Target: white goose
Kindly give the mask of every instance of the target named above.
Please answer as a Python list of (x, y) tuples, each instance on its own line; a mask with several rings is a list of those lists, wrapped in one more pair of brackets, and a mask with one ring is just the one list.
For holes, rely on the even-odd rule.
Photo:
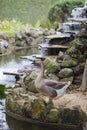
[(41, 69), (40, 72), (35, 80), (35, 86), (38, 92), (42, 93), (43, 94), (48, 95), (50, 100), (59, 98), (60, 97), (64, 95), (66, 91), (66, 90), (70, 85), (71, 84), (70, 81), (66, 83), (64, 82), (59, 82), (55, 80), (47, 79), (44, 78), (44, 70), (45, 70), (43, 62), (40, 60), (37, 61), (39, 62), (35, 61), (41, 65)]

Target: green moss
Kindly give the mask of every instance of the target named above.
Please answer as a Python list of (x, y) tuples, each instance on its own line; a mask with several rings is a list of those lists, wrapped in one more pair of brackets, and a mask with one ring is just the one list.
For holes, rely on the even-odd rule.
[(22, 108), (22, 112), (25, 117), (27, 117), (31, 118), (32, 116), (32, 109), (31, 105), (32, 101), (30, 98), (27, 102), (25, 102)]
[(58, 121), (58, 110), (56, 109), (51, 109), (49, 113), (48, 114), (47, 113), (46, 120), (44, 121), (52, 123), (57, 123)]
[(36, 94), (37, 91), (35, 87), (35, 79), (33, 77), (27, 76), (24, 83), (25, 85), (25, 89), (30, 90), (28, 91), (35, 92)]
[(44, 100), (39, 100), (35, 99), (32, 103), (32, 119), (43, 120), (44, 118), (46, 107)]
[(62, 123), (67, 124), (79, 125), (82, 124), (83, 121), (85, 120), (86, 116), (82, 110), (80, 110), (76, 109), (72, 110), (68, 108), (63, 108), (65, 109), (61, 109), (59, 113), (59, 117), (61, 118), (62, 122)]
[(47, 60), (44, 61), (45, 66), (45, 70), (46, 69), (48, 73), (54, 73), (58, 71), (60, 67), (59, 67), (57, 63)]
[(60, 79), (60, 82), (66, 82), (70, 81), (72, 83), (74, 78), (73, 77), (72, 75), (71, 77)]
[(6, 96), (6, 108), (7, 110), (11, 110), (11, 109), (13, 98), (14, 97), (10, 94)]
[(62, 67), (73, 67), (77, 65), (79, 63), (77, 61), (72, 59), (68, 59), (68, 60), (63, 62), (62, 65)]
[(78, 59), (81, 54), (80, 49), (79, 51), (78, 45), (75, 41), (73, 44), (72, 42), (69, 46), (68, 50), (65, 52), (68, 54), (73, 58), (77, 59), (77, 57)]

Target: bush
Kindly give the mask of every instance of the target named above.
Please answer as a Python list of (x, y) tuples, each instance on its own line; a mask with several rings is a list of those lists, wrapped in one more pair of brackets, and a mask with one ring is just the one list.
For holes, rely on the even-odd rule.
[(44, 28), (52, 29), (50, 28), (52, 28), (56, 30), (59, 26), (59, 23), (55, 21), (53, 24), (48, 18), (44, 17), (39, 20), (37, 22), (34, 26), (34, 27), (39, 28), (39, 27)]
[(44, 17), (39, 20), (37, 22), (34, 26), (37, 28), (39, 27), (46, 28), (50, 29), (51, 27), (51, 23), (48, 18)]
[(66, 17), (70, 17), (71, 12), (73, 8), (79, 7), (83, 6), (84, 2), (85, 1), (79, 0), (63, 0), (57, 3), (57, 4), (50, 8), (49, 12), (48, 13), (48, 18), (51, 22), (60, 21), (58, 22), (63, 22), (68, 18)]
[(25, 28), (29, 26), (30, 25), (25, 24), (27, 25), (25, 25), (22, 23), (18, 21), (14, 20), (11, 21), (5, 20), (4, 21), (0, 21), (0, 32), (3, 33), (3, 32), (8, 33), (6, 34), (10, 37), (14, 36), (14, 33), (17, 32), (18, 32), (25, 29)]

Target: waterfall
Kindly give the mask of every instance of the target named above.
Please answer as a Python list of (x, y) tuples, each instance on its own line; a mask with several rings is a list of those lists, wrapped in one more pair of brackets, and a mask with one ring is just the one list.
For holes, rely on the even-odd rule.
[(87, 7), (87, 0), (85, 0), (85, 4), (84, 7)]

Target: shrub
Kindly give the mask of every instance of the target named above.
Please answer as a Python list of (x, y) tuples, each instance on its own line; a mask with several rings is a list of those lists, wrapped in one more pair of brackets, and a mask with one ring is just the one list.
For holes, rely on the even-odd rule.
[(3, 32), (8, 33), (6, 34), (10, 37), (14, 36), (14, 33), (17, 32), (18, 32), (25, 29), (25, 28), (29, 26), (30, 25), (25, 24), (27, 25), (25, 25), (19, 21), (13, 20), (12, 21), (4, 20), (5, 21), (0, 21), (0, 32), (3, 33)]
[(56, 21), (63, 22), (68, 18), (66, 17), (69, 17), (71, 13), (71, 10), (74, 8), (83, 6), (84, 2), (85, 1), (79, 0), (61, 0), (63, 1), (59, 1), (57, 4), (50, 8), (49, 12), (48, 13), (48, 19), (52, 22)]

